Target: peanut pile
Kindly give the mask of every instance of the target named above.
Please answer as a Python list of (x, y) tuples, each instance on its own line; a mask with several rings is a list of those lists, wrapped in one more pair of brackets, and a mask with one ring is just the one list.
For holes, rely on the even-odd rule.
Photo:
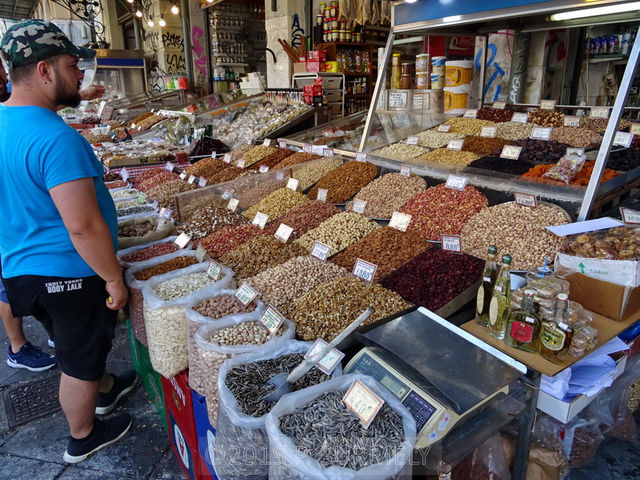
[(450, 140), (461, 139), (465, 138), (465, 134), (448, 132), (439, 132), (436, 130), (428, 130), (421, 132), (417, 135), (419, 140), (419, 145), (430, 148), (437, 148), (444, 147), (448, 144)]
[[(424, 191), (426, 187), (426, 181), (421, 177), (413, 175), (409, 177), (404, 176), (398, 173), (388, 173), (376, 179), (367, 185), (355, 196), (354, 200), (361, 200), (367, 202), (364, 211), (364, 215), (369, 217), (386, 219), (391, 218), (394, 211), (398, 211), (408, 200), (419, 193)], [(353, 200), (346, 205), (346, 210), (352, 210)]]
[(513, 141), (518, 140), (529, 138), (531, 134), (533, 129), (533, 125), (528, 123), (508, 122), (496, 124), (496, 135), (507, 140)]
[(292, 177), (299, 180), (299, 189), (304, 190), (310, 187), (319, 180), (330, 172), (340, 167), (343, 163), (341, 159), (337, 157), (328, 157), (304, 164), (293, 172)]
[(451, 150), (444, 148), (437, 149), (427, 153), (409, 161), (409, 162), (419, 164), (434, 164), (439, 167), (444, 168), (453, 168), (461, 166), (465, 166), (480, 157), (473, 152)]
[(258, 212), (268, 215), (270, 220), (274, 220), (294, 208), (309, 201), (308, 198), (299, 192), (294, 191), (288, 188), (284, 187), (275, 191), (246, 210), (241, 214), (247, 219), (252, 220)]
[(345, 202), (359, 191), (366, 185), (376, 177), (377, 173), (377, 167), (369, 162), (363, 162), (351, 161), (332, 171), (319, 180), (313, 188), (309, 191), (308, 196), (313, 199), (317, 198), (317, 192), (319, 188), (327, 189), (327, 202), (340, 204)]
[(337, 207), (330, 203), (313, 200), (296, 207), (275, 220), (270, 222), (265, 226), (264, 233), (267, 235), (274, 235), (282, 222), (294, 229), (290, 237), (290, 241), (295, 240), (320, 224), (340, 211)]
[(134, 275), (135, 279), (143, 281), (148, 280), (154, 276), (166, 273), (175, 270), (187, 267), (196, 263), (195, 257), (191, 256), (180, 256), (182, 257), (177, 257), (162, 263), (147, 268), (137, 272)]
[(379, 228), (378, 224), (357, 213), (351, 212), (342, 212), (331, 217), (317, 227), (309, 231), (294, 242), (305, 249), (305, 253), (310, 253), (316, 240), (331, 247), (331, 255), (341, 251), (362, 238), (369, 233)]
[(415, 158), (429, 151), (425, 148), (420, 146), (403, 143), (396, 143), (374, 151), (372, 154), (376, 156), (402, 161), (405, 161), (410, 158)]
[(495, 124), (491, 121), (471, 118), (455, 117), (446, 121), (444, 124), (451, 126), (450, 133), (461, 133), (467, 135), (479, 135), (483, 127), (492, 126)]

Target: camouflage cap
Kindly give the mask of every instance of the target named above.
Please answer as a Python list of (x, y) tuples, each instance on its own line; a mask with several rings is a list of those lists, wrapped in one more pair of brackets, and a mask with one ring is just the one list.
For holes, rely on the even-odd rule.
[(67, 36), (54, 23), (43, 20), (26, 20), (15, 25), (8, 29), (0, 43), (8, 67), (13, 68), (38, 62), (38, 61), (62, 54), (69, 54), (81, 58), (91, 58), (95, 56), (95, 50), (75, 46)]

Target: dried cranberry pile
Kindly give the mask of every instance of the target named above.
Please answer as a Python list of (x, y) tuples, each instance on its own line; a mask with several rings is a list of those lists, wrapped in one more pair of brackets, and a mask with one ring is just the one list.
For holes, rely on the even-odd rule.
[(422, 253), (388, 276), (380, 282), (385, 287), (397, 293), (406, 300), (434, 311), (442, 307), (469, 288), (481, 278), (484, 265), (484, 260), (464, 254), (449, 253), (437, 248), (433, 248)]

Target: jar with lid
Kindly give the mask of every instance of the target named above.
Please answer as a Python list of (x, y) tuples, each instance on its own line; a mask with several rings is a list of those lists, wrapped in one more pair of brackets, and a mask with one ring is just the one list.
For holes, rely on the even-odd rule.
[(399, 88), (404, 89), (411, 89), (412, 83), (412, 62), (403, 62), (401, 66), (401, 71), (400, 84)]
[(331, 3), (330, 14), (331, 12), (331, 17), (336, 17), (338, 16), (339, 2), (338, 0), (333, 0)]
[(326, 2), (320, 2), (319, 5), (319, 11), (320, 15), (324, 16), (324, 13), (326, 9)]
[(317, 26), (323, 25), (324, 20), (324, 16), (322, 14), (318, 14), (316, 17), (316, 22)]
[(339, 33), (339, 38), (341, 42), (346, 42), (346, 30), (340, 30)]
[(353, 40), (352, 35), (352, 31), (348, 29), (347, 28), (345, 37), (347, 42), (352, 42)]
[(392, 57), (392, 66), (390, 84), (390, 89), (398, 89), (399, 87), (401, 71), (400, 62), (400, 53), (394, 53)]
[(334, 30), (339, 31), (339, 22), (337, 18), (332, 18), (331, 21), (331, 29)]

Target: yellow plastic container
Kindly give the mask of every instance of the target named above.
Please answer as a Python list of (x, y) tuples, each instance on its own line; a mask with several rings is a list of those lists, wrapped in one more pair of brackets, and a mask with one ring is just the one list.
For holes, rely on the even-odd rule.
[(447, 61), (445, 66), (446, 70), (446, 87), (456, 87), (470, 84), (472, 79), (473, 65), (473, 61)]
[(462, 114), (467, 108), (470, 90), (471, 89), (463, 87), (444, 87), (444, 112), (449, 113)]

